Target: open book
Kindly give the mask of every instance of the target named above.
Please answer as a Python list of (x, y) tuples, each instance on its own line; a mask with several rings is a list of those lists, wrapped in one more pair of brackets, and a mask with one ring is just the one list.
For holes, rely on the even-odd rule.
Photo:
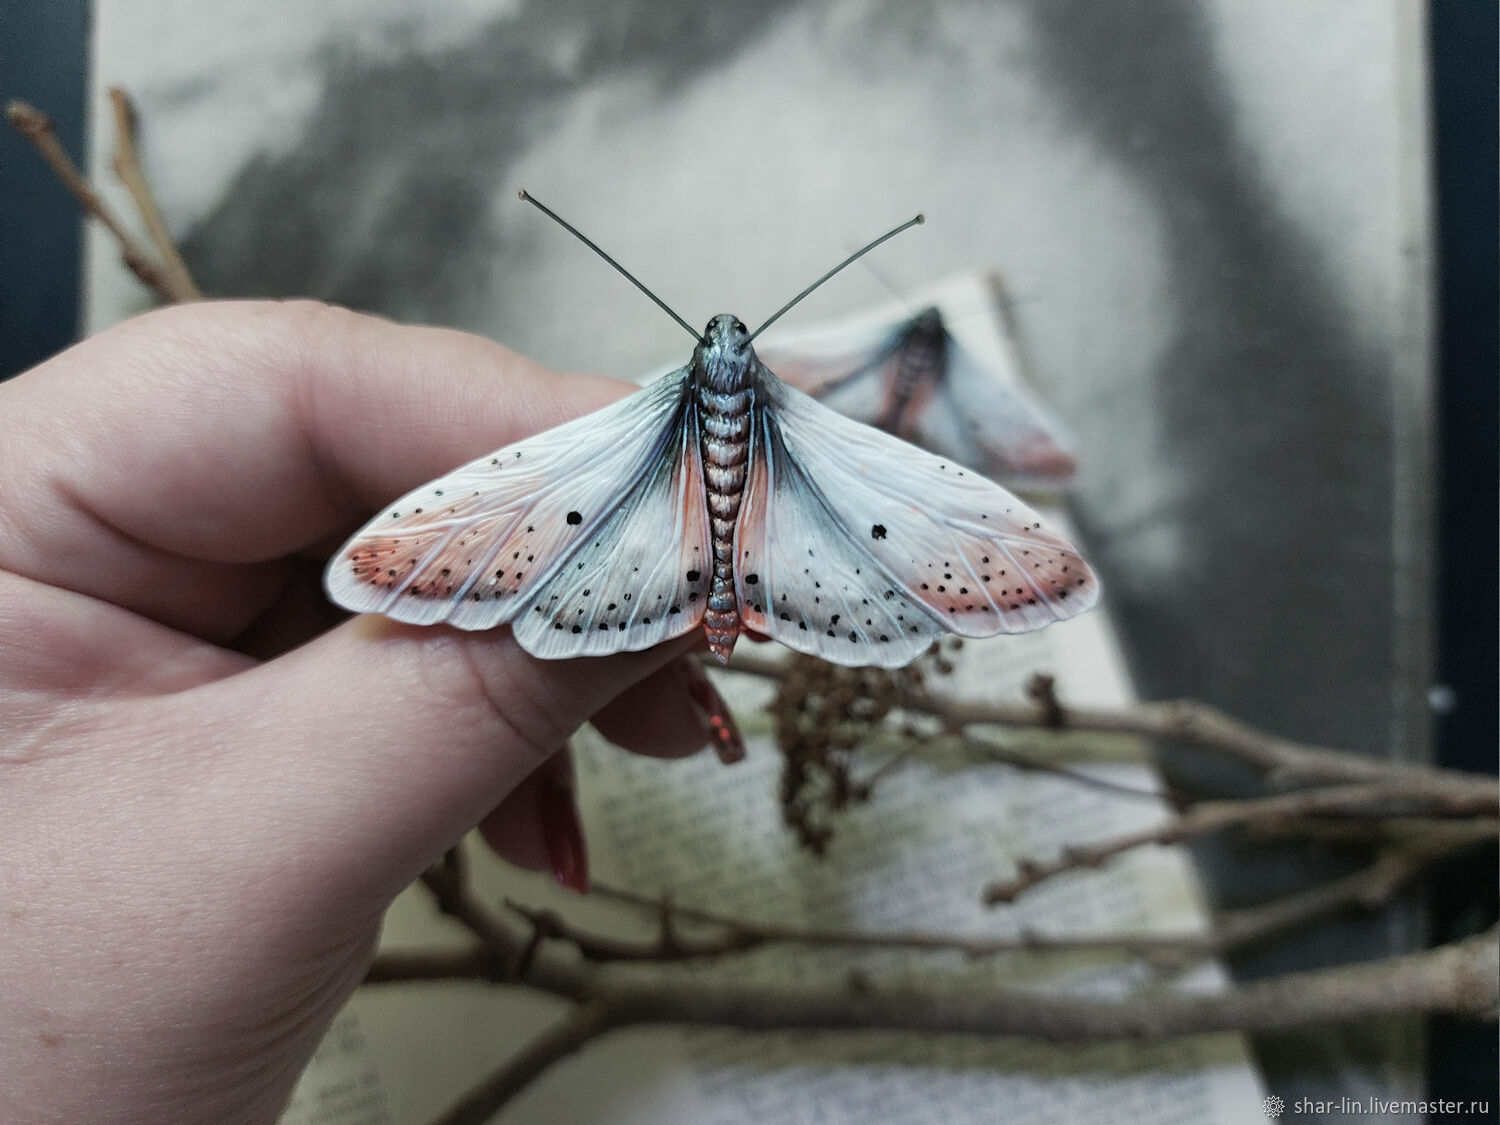
[[(782, 821), (777, 793), (780, 757), (757, 710), (772, 690), (766, 681), (730, 671), (713, 674), (746, 728), (748, 760), (727, 768), (708, 753), (676, 763), (629, 756), (586, 731), (575, 742), (580, 797), (596, 881), (651, 896), (669, 891), (675, 904), (760, 922), (866, 931), (918, 928), (973, 935), (1200, 932), (1207, 918), (1184, 854), (1176, 848), (1137, 849), (1106, 866), (1050, 880), (1006, 907), (983, 906), (982, 886), (1014, 872), (1018, 859), (1052, 857), (1065, 844), (1098, 840), (1149, 826), (1168, 815), (1163, 804), (1012, 766), (912, 757), (884, 774), (870, 801), (841, 813), (824, 857), (802, 850)], [(1153, 1045), (1053, 1046), (1030, 1041), (883, 1032), (783, 1033), (654, 1029), (615, 1032), (549, 1070), (505, 1110), (503, 1121), (675, 1125), (734, 1125), (773, 1122), (987, 1123), (997, 1121), (1231, 1123), (1261, 1121), (1263, 1090), (1238, 1035), (1218, 1034)], [(561, 1003), (525, 990), (458, 984), (369, 987), (354, 996), (311, 1065), (284, 1120), (291, 1125), (417, 1125), (432, 1118), (560, 1015)], [(743, 982), (844, 978), (856, 968), (876, 979), (1024, 982), (1080, 991), (1113, 992), (1140, 985), (1148, 970), (1111, 957), (1017, 954), (969, 961), (946, 954), (771, 946), (746, 954), (685, 966), (643, 966), (641, 972), (723, 974)], [(1105, 610), (1101, 609), (1035, 633), (965, 643), (952, 673), (931, 687), (977, 700), (1018, 701), (1033, 672), (1052, 673), (1063, 702), (1118, 706), (1133, 695)], [(989, 280), (969, 275), (870, 315), (895, 322), (935, 303), (956, 339), (1005, 379), (1020, 379), (1020, 366)], [(569, 895), (541, 877), (515, 873), (475, 844), (468, 849), (483, 898), (494, 905), (506, 896), (604, 927), (621, 909)], [(1095, 738), (1061, 741), (1069, 767), (1139, 790), (1153, 790), (1157, 780), (1138, 743)], [(412, 890), (390, 912), (383, 941), (390, 948), (463, 942), (422, 890)], [(1173, 987), (1213, 989), (1225, 982), (1217, 966), (1204, 965), (1171, 979)], [(798, 334), (767, 335), (766, 347), (796, 345)], [(1064, 513), (1043, 504), (1042, 511), (1066, 529)]]

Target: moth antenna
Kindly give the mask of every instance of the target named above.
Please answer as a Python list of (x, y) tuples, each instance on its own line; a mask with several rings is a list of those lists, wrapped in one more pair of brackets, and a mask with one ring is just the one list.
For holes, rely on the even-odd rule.
[(802, 291), (767, 320), (745, 342), (750, 343), (767, 328), (783, 315), (820, 286), (852, 263), (890, 239), (911, 227), (925, 222), (925, 216), (920, 213), (884, 234), (845, 259)]
[(695, 341), (702, 341), (702, 334), (693, 328), (681, 317), (613, 258), (590, 239), (540, 201), (523, 189), (518, 194), (520, 199), (533, 205), (576, 237), (614, 268), (690, 334)]

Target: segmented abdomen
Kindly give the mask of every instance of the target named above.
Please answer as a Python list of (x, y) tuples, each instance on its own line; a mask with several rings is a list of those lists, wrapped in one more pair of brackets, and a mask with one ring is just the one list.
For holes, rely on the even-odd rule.
[(734, 532), (748, 474), (753, 393), (750, 387), (726, 393), (700, 385), (695, 388), (700, 430), (700, 444), (710, 519), (714, 570), (704, 623), (711, 651), (722, 662), (727, 662), (741, 629), (734, 575)]

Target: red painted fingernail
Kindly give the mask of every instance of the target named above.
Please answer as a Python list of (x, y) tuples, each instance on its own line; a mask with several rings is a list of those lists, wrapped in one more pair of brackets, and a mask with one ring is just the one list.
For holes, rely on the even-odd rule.
[(588, 864), (585, 840), (572, 787), (562, 780), (548, 779), (539, 786), (537, 800), (539, 821), (552, 872), (558, 883), (580, 894), (588, 891)]
[(746, 755), (745, 743), (727, 704), (696, 661), (688, 657), (679, 662), (687, 692), (707, 724), (711, 743), (721, 761), (727, 765), (741, 761)]

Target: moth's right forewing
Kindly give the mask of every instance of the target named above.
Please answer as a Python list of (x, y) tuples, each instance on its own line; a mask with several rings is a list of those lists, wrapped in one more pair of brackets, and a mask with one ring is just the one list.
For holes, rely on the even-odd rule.
[(1032, 630), (1087, 610), (1098, 599), (1098, 581), (1077, 550), (1017, 497), (969, 469), (839, 415), (792, 388), (771, 382), (766, 388), (768, 425), (774, 425), (784, 450), (783, 460), (795, 466), (820, 514), (804, 521), (809, 548), (817, 552), (820, 541), (848, 543), (834, 570), (818, 580), (862, 587), (862, 599), (891, 589), (925, 609), (948, 632), (975, 637)]
[(788, 453), (773, 411), (764, 411), (756, 421), (751, 471), (737, 526), (735, 545), (737, 594), (745, 627), (768, 636), (795, 650), (845, 665), (898, 667), (912, 661), (942, 635), (946, 626), (932, 611), (918, 603), (864, 548), (856, 534), (831, 511), (820, 487)]
[(415, 625), (446, 622), (465, 629), (482, 629), (509, 622), (530, 606), (537, 592), (590, 540), (656, 467), (677, 434), (676, 421), (685, 403), (686, 367), (608, 407), (482, 457), (405, 495), (377, 515), (331, 559), (324, 576), (329, 598), (350, 611), (383, 614)]

